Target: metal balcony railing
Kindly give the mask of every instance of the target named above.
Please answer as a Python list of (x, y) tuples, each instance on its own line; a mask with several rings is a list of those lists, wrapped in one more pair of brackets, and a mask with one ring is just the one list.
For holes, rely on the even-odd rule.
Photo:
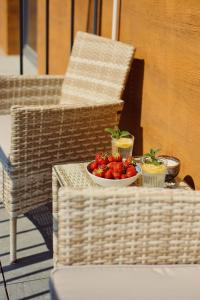
[[(29, 1), (30, 0), (19, 0), (19, 5), (20, 11), (19, 15), (20, 41), (20, 74), (24, 74), (24, 62), (23, 58), (24, 58), (27, 39), (27, 35), (28, 29), (27, 31), (28, 18), (27, 9)], [(45, 39), (45, 73), (48, 74), (49, 72), (49, 28), (50, 24), (49, 13), (49, 0), (46, 0), (45, 7), (45, 32), (46, 30)], [(93, 0), (93, 33), (95, 34), (99, 34), (99, 24), (101, 17), (100, 18), (101, 12), (102, 0)], [(77, 0), (71, 0), (70, 25), (70, 44), (72, 49), (74, 38), (74, 29), (75, 7), (75, 1)], [(58, 4), (59, 6), (59, 1)], [(36, 52), (35, 55), (36, 57)]]

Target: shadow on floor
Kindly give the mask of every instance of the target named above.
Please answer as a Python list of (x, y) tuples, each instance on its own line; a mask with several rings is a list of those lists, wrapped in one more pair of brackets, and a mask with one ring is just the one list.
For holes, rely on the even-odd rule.
[(41, 234), (45, 242), (47, 247), (49, 250), (49, 256), (52, 257), (53, 253), (53, 236), (52, 231), (53, 233), (52, 210), (52, 203), (48, 203), (48, 204), (39, 207), (25, 214), (25, 215), (35, 226)]
[[(53, 253), (52, 244), (53, 246), (52, 237), (52, 207), (51, 203), (37, 208), (19, 217), (19, 219), (23, 219), (18, 223), (18, 229), (17, 233), (19, 236), (19, 241), (17, 249), (17, 252), (21, 254), (17, 260), (16, 263), (10, 264), (9, 259), (9, 236), (8, 232), (9, 226), (9, 220), (5, 209), (2, 203), (0, 204), (1, 209), (2, 207), (0, 219), (2, 221), (0, 225), (4, 235), (1, 236), (0, 243), (4, 247), (0, 248), (0, 256), (4, 273), (10, 300), (21, 299), (43, 299), (48, 300), (50, 299), (49, 288), (49, 284), (48, 284), (50, 273), (53, 267), (53, 263), (52, 259)], [(0, 275), (0, 299), (4, 299), (5, 294), (2, 278)]]

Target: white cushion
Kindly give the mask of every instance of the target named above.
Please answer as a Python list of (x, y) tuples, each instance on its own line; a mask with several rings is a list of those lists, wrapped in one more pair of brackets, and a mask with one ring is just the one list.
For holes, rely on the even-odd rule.
[(1, 161), (3, 158), (3, 160), (9, 157), (10, 150), (11, 146), (11, 116), (9, 115), (0, 115), (0, 155)]
[(179, 300), (200, 300), (200, 265), (181, 265), (159, 266), (150, 266), (136, 265), (134, 266), (69, 266), (56, 269), (52, 272), (50, 282), (51, 293), (52, 299), (67, 300)]

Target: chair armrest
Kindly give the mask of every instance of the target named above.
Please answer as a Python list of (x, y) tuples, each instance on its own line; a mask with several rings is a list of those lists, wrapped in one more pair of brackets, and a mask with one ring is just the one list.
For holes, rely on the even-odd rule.
[(64, 77), (60, 76), (49, 75), (33, 76), (22, 75), (16, 76), (0, 75), (0, 114), (6, 114), (10, 113), (10, 107), (13, 105), (33, 105), (54, 104), (58, 103), (61, 93), (61, 88)]
[(57, 265), (88, 264), (178, 264), (200, 263), (200, 192), (190, 191), (138, 188), (129, 187), (125, 188), (91, 188), (78, 191), (67, 187), (63, 187), (57, 190), (57, 197), (54, 191), (53, 212), (55, 225), (54, 226), (54, 237), (56, 237), (54, 245), (54, 260)]
[(11, 108), (12, 128), (10, 162), (14, 165), (20, 164), (19, 166), (37, 161), (38, 170), (46, 165), (73, 160), (91, 159), (96, 151), (109, 151), (111, 146), (110, 137), (105, 131), (105, 127), (112, 127), (118, 125), (119, 119), (119, 115), (123, 107), (123, 101), (118, 101), (104, 105), (72, 108), (65, 105), (24, 106), (14, 106)]

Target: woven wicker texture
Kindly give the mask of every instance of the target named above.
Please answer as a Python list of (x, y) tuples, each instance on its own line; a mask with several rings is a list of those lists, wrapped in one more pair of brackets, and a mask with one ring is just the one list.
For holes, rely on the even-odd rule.
[(119, 42), (82, 32), (78, 32), (76, 38), (67, 71), (62, 90), (62, 103), (72, 103), (78, 105), (82, 104), (89, 105), (96, 103), (106, 103), (121, 99), (122, 92), (124, 88), (124, 84), (132, 61), (134, 50), (133, 46)]
[[(100, 150), (105, 151), (110, 150), (110, 142), (104, 130), (105, 126), (115, 126), (118, 122), (117, 111), (121, 110), (121, 104), (118, 103), (105, 106), (70, 109), (66, 106), (44, 106), (38, 107), (34, 106), (26, 107), (13, 106), (11, 110), (12, 122), (12, 131), (10, 161), (12, 167), (7, 166), (7, 171), (4, 175), (4, 196), (4, 201), (10, 213), (14, 216), (18, 214), (23, 213), (52, 199), (51, 194), (52, 187), (51, 182), (52, 170), (51, 172), (52, 165), (61, 162), (66, 162), (72, 160), (81, 160), (93, 158), (95, 152)], [(99, 108), (102, 112), (99, 116)]]
[(61, 92), (61, 86), (63, 82), (64, 76), (49, 76), (43, 75), (45, 76), (27, 76), (25, 75), (21, 76), (17, 76), (9, 75), (11, 76), (4, 75), (0, 75), (0, 114), (10, 114), (10, 109), (12, 105), (39, 105), (58, 104), (60, 100)]
[[(15, 217), (47, 202), (52, 200), (52, 164), (74, 160), (91, 159), (97, 150), (110, 151), (110, 144), (109, 135), (105, 133), (104, 128), (118, 125), (120, 113), (123, 107), (123, 103), (113, 89), (109, 98), (106, 93), (102, 93), (102, 97), (96, 101), (97, 94), (89, 91), (95, 89), (91, 79), (96, 77), (95, 73), (102, 73), (101, 65), (98, 64), (98, 57), (103, 53), (107, 58), (105, 63), (113, 63), (109, 54), (115, 43), (120, 46), (121, 59), (117, 61), (124, 66), (123, 76), (119, 76), (115, 83), (122, 90), (133, 54), (133, 47), (106, 39), (92, 35), (80, 33), (77, 38), (73, 52), (74, 57), (78, 58), (80, 53), (87, 53), (87, 58), (92, 57), (94, 67), (97, 62), (97, 68), (88, 68), (88, 75), (91, 80), (91, 85), (88, 80), (87, 94), (90, 105), (85, 102), (86, 94), (80, 88), (80, 81), (66, 81), (62, 90), (63, 76), (0, 76), (0, 115), (11, 113), (11, 149), (7, 158), (0, 147), (0, 151), (1, 195), (11, 218), (11, 243), (13, 243), (11, 258), (15, 259), (15, 248), (16, 222)], [(69, 74), (79, 77), (79, 72), (82, 68), (82, 62), (78, 61), (74, 67), (69, 66)], [(66, 84), (69, 84), (71, 101), (61, 102), (61, 93), (66, 91)], [(96, 56), (93, 52), (98, 49), (88, 47), (89, 40), (98, 41), (100, 52)], [(109, 76), (109, 68), (105, 68), (104, 77)], [(80, 95), (78, 103), (72, 93)], [(98, 85), (103, 89), (100, 81), (94, 85), (96, 90)], [(124, 61), (122, 58), (124, 50)]]
[(200, 192), (190, 191), (136, 188), (131, 187), (118, 189), (112, 188), (89, 188), (78, 191), (70, 188), (63, 187), (57, 190), (56, 181), (54, 176), (54, 200), (53, 204), (54, 222), (54, 259), (55, 265), (90, 264), (180, 264), (200, 263)]

